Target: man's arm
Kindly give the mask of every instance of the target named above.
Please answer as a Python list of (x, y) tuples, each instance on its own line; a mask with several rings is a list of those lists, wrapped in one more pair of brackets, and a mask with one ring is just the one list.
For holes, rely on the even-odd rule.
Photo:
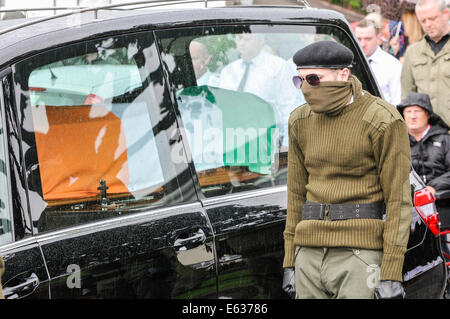
[(379, 135), (375, 138), (374, 145), (374, 150), (380, 182), (386, 206), (386, 217), (383, 235), (383, 256), (381, 265), (380, 280), (385, 280), (402, 281), (402, 270), (410, 229), (412, 201), (409, 179), (410, 165), (410, 156), (409, 141), (406, 126), (399, 114), (391, 114), (389, 119), (384, 119), (383, 127), (378, 129)]
[(408, 48), (405, 53), (404, 58), (401, 74), (401, 97), (402, 101), (410, 92), (417, 92), (417, 87), (412, 73), (411, 56), (411, 50)]
[(294, 241), (295, 231), (296, 225), (301, 221), (301, 206), (306, 202), (306, 187), (308, 176), (304, 163), (304, 156), (299, 146), (296, 134), (299, 131), (296, 127), (298, 120), (291, 125), (291, 119), (289, 122), (289, 141), (288, 164), (287, 206), (287, 213), (286, 224), (284, 233), (285, 247), (285, 255), (283, 265), (283, 267), (294, 267), (294, 250), (295, 252)]
[(447, 134), (445, 137), (441, 146), (442, 150), (443, 150), (445, 162), (446, 172), (438, 177), (430, 181), (428, 185), (432, 186), (436, 191), (449, 190), (450, 190), (450, 135)]

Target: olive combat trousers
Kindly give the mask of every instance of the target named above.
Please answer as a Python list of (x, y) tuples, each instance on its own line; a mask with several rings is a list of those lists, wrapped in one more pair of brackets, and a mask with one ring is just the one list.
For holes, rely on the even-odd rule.
[(379, 279), (379, 273), (382, 256), (382, 250), (369, 250), (363, 249), (341, 248), (296, 247), (295, 270), (295, 277), (296, 299), (330, 299), (334, 298), (347, 299), (374, 299), (374, 289)]

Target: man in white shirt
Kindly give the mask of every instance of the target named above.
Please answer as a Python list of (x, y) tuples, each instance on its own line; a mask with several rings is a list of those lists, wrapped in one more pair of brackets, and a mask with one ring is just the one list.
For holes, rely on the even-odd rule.
[(219, 80), (218, 75), (212, 72), (208, 69), (208, 65), (211, 60), (211, 56), (210, 56), (206, 47), (203, 43), (194, 40), (190, 44), (189, 48), (193, 66), (195, 75), (196, 76), (197, 86), (205, 85), (214, 86), (218, 86)]
[(241, 58), (224, 67), (220, 75), (219, 87), (226, 89), (252, 93), (270, 103), (274, 106), (277, 113), (279, 132), (282, 145), (288, 146), (288, 121), (291, 111), (301, 104), (302, 95), (298, 92), (292, 84), (292, 75), (288, 65), (285, 60), (268, 52), (264, 49), (265, 43), (263, 34), (242, 33), (237, 35), (236, 42), (236, 47)]
[(371, 20), (364, 19), (358, 23), (355, 29), (355, 34), (367, 59), (376, 79), (386, 101), (394, 105), (401, 103), (401, 79), (402, 64), (394, 57), (380, 48), (378, 44), (381, 34), (375, 24)]

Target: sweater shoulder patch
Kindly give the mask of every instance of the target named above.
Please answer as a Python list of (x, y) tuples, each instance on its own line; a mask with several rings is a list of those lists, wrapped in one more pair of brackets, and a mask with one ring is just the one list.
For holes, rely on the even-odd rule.
[(306, 103), (302, 105), (293, 110), (290, 115), (289, 120), (289, 124), (290, 124), (296, 121), (294, 120), (301, 119), (311, 117), (312, 113), (311, 109), (307, 103)]
[(402, 116), (394, 106), (386, 102), (379, 98), (375, 98), (377, 99), (369, 105), (365, 112), (363, 117), (363, 121), (365, 121), (377, 128), (381, 128), (385, 126), (398, 120), (403, 120)]

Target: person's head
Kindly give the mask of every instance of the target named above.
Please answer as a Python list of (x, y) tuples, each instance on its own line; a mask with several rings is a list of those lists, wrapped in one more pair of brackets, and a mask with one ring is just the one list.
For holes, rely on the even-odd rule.
[(298, 77), (294, 77), (294, 83), (298, 88), (302, 79), (312, 85), (322, 82), (333, 81), (347, 81), (350, 75), (349, 67), (351, 66), (353, 59), (353, 55), (352, 51), (343, 45), (331, 40), (326, 40), (313, 43), (296, 52), (293, 58), (293, 62), (297, 65)]
[(306, 101), (314, 113), (324, 113), (328, 115), (334, 116), (340, 113), (346, 105), (348, 105), (354, 92), (358, 89), (358, 83), (353, 77), (350, 81), (350, 69), (354, 56), (352, 51), (343, 45), (334, 41), (317, 41), (297, 51), (293, 57), (293, 62), (297, 65), (298, 75), (293, 78), (294, 85), (301, 90)]
[(379, 38), (380, 43), (378, 44), (381, 44), (382, 37), (384, 40), (388, 40), (390, 36), (389, 25), (389, 21), (383, 17), (380, 13), (376, 12), (372, 12), (372, 13), (367, 14), (364, 19), (365, 20), (373, 22), (378, 33), (380, 33), (380, 40)]
[(426, 129), (430, 121), (430, 117), (433, 115), (434, 116), (433, 110), (429, 96), (425, 93), (421, 93), (411, 92), (397, 107), (399, 111), (403, 116), (409, 133), (412, 135), (419, 135), (423, 133)]
[(379, 30), (373, 22), (367, 19), (363, 19), (356, 25), (355, 32), (356, 38), (357, 38), (366, 57), (370, 57), (376, 50), (379, 46), (381, 34), (380, 35)]
[(236, 35), (236, 48), (239, 53), (241, 58), (246, 61), (250, 61), (251, 60), (258, 55), (263, 48), (265, 44), (264, 35), (261, 34), (244, 33)]
[(419, 0), (415, 7), (415, 12), (418, 19), (424, 31), (430, 38), (432, 40), (436, 42), (438, 41), (446, 34), (450, 31), (449, 21), (450, 15), (449, 10), (447, 7), (446, 0)]
[(193, 66), (195, 75), (197, 79), (201, 77), (202, 75), (206, 73), (207, 69), (207, 65), (208, 65), (211, 59), (206, 47), (203, 43), (196, 41), (192, 41), (190, 44), (189, 48)]
[(414, 11), (409, 10), (405, 10), (402, 15), (401, 19), (404, 26), (404, 35), (408, 37), (408, 43), (411, 44), (417, 42), (423, 38), (424, 33), (422, 28)]
[(425, 131), (428, 125), (428, 121), (430, 116), (428, 112), (420, 106), (416, 105), (412, 105), (404, 108), (403, 111), (403, 115), (408, 131), (412, 134), (419, 134)]

